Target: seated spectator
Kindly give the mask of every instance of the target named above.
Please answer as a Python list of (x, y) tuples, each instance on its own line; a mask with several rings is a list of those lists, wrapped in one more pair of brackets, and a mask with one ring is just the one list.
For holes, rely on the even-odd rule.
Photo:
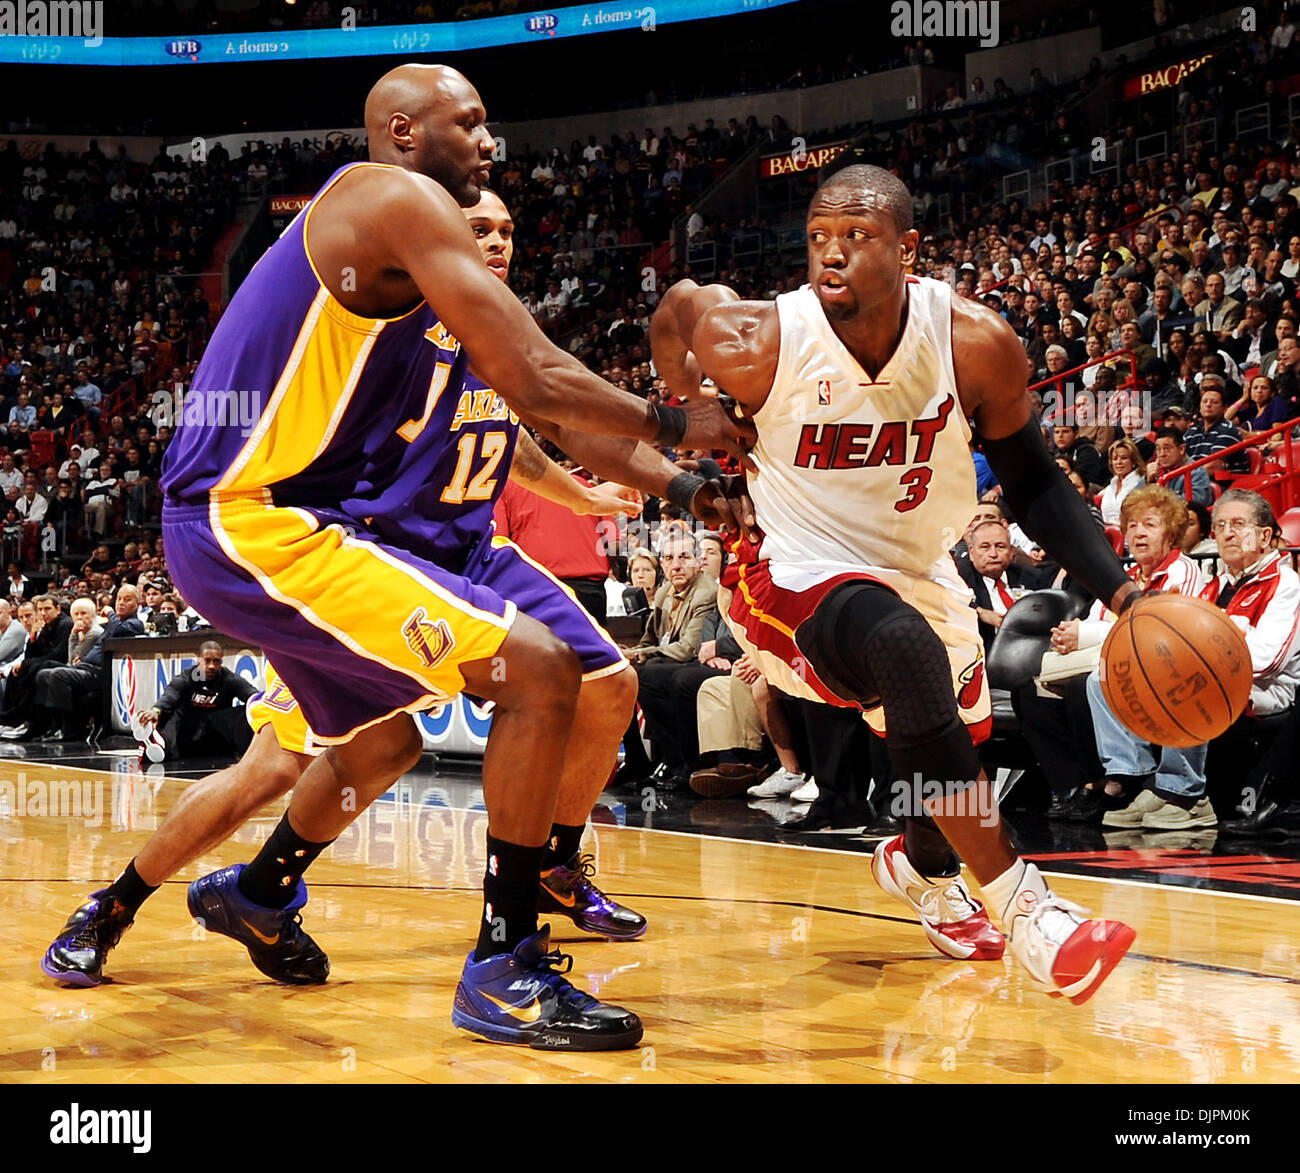
[[(1241, 800), (1240, 819), (1233, 820), (1232, 830), (1252, 834), (1270, 829), (1298, 796), (1295, 791), (1285, 792), (1287, 780), (1294, 776), (1294, 763), (1267, 755), (1264, 762), (1252, 762), (1246, 750), (1254, 734), (1257, 720), (1283, 713), (1293, 705), (1300, 680), (1300, 643), (1297, 639), (1297, 614), (1300, 610), (1300, 579), (1276, 545), (1280, 531), (1269, 504), (1260, 494), (1231, 488), (1216, 502), (1213, 513), (1214, 532), (1224, 569), (1205, 587), (1202, 597), (1225, 609), (1243, 631), (1251, 658), (1253, 681), (1246, 713), (1225, 733), (1211, 744), (1207, 771), (1219, 790)], [(1250, 764), (1243, 778), (1243, 760)]]
[(1121, 439), (1114, 442), (1108, 452), (1109, 461), (1112, 477), (1101, 494), (1100, 509), (1103, 522), (1110, 526), (1121, 526), (1121, 506), (1125, 498), (1136, 488), (1145, 483), (1147, 467), (1136, 444), (1131, 439)]
[(0, 599), (0, 701), (3, 701), (4, 689), (11, 666), (23, 655), (27, 639), (27, 627), (15, 614), (14, 607), (8, 599)]
[(82, 500), (85, 511), (87, 534), (97, 540), (102, 540), (109, 532), (112, 506), (120, 494), (119, 479), (112, 474), (110, 463), (106, 460), (99, 465), (98, 476), (87, 482), (82, 491)]
[[(1187, 459), (1183, 433), (1174, 427), (1162, 427), (1155, 433), (1155, 466), (1148, 468), (1148, 481), (1154, 483), (1190, 463)], [(1203, 467), (1197, 467), (1190, 472), (1192, 491), (1191, 500), (1207, 506), (1212, 503), (1214, 494), (1209, 478)], [(1189, 473), (1182, 473), (1166, 482), (1166, 486), (1176, 494), (1186, 499), (1186, 485)]]
[(42, 668), (35, 676), (35, 708), (32, 721), (51, 730), (39, 739), (46, 741), (73, 740), (85, 726), (85, 714), (92, 709), (98, 692), (99, 673), (84, 666), (84, 661), (103, 635), (105, 628), (98, 623), (94, 601), (88, 598), (78, 598), (70, 606), (72, 625), (69, 633), (66, 665)]
[(644, 616), (644, 621), (648, 624), (651, 605), (663, 581), (659, 560), (650, 550), (643, 547), (636, 550), (629, 560), (628, 569), (630, 584), (621, 591), (623, 614), (630, 616)]
[(31, 581), (23, 574), (18, 562), (11, 561), (8, 565), (7, 595), (12, 604), (15, 605), (27, 598), (32, 589)]
[(137, 715), (131, 729), (141, 745), (142, 759), (154, 762), (200, 756), (242, 756), (253, 739), (244, 706), (258, 691), (252, 683), (224, 666), (222, 646), (213, 639), (200, 645), (198, 666), (174, 676), (154, 707)]
[(1251, 380), (1248, 388), (1239, 399), (1226, 409), (1224, 419), (1249, 432), (1260, 432), (1267, 431), (1290, 418), (1290, 405), (1277, 396), (1274, 380), (1267, 375), (1260, 374)]
[[(1096, 668), (1087, 675), (1086, 693), (1103, 777), (1088, 782), (1060, 807), (1062, 817), (1089, 822), (1101, 817), (1104, 825), (1120, 828), (1158, 827), (1165, 818), (1181, 824), (1182, 816), (1163, 809), (1168, 802), (1181, 809), (1191, 809), (1205, 794), (1205, 746), (1188, 749), (1149, 746), (1125, 728), (1105, 705)], [(1199, 568), (1178, 545), (1189, 520), (1186, 503), (1165, 487), (1147, 486), (1130, 492), (1121, 509), (1125, 539), (1135, 563), (1128, 576), (1144, 590), (1198, 595), (1204, 582)], [(1052, 650), (1062, 655), (1101, 646), (1116, 619), (1101, 601), (1095, 602), (1087, 618), (1059, 624), (1052, 632)], [(1148, 775), (1154, 775), (1154, 791), (1142, 789)]]
[(21, 658), (13, 662), (4, 696), (4, 707), (0, 714), (0, 737), (10, 740), (24, 739), (35, 734), (31, 722), (31, 713), (35, 700), (34, 680), (42, 669), (67, 664), (68, 638), (72, 628), (72, 620), (62, 612), (58, 599), (53, 594), (41, 594), (33, 600), (35, 611), (34, 620)]
[(1065, 423), (1058, 420), (1053, 427), (1053, 437), (1055, 453), (1069, 458), (1076, 469), (1090, 486), (1095, 486), (1097, 491), (1106, 483), (1105, 467), (1100, 454), (1094, 444), (1079, 437), (1078, 427), (1071, 423)]
[[(1200, 415), (1183, 436), (1188, 462), (1195, 462), (1240, 442), (1243, 438), (1240, 430), (1231, 422), (1225, 419), (1225, 382), (1219, 375), (1205, 374), (1201, 381)], [(1242, 473), (1248, 471), (1250, 461), (1243, 450), (1225, 458), (1205, 465), (1205, 470), (1210, 473), (1226, 468), (1229, 472)]]
[(668, 580), (657, 592), (645, 633), (640, 642), (625, 653), (639, 675), (638, 701), (645, 716), (646, 732), (660, 758), (652, 773), (634, 717), (624, 741), (625, 759), (619, 782), (649, 780), (669, 788), (687, 782), (686, 765), (674, 727), (673, 678), (677, 670), (696, 661), (705, 622), (715, 606), (717, 583), (701, 572), (695, 540), (689, 532), (673, 531), (663, 540), (660, 557)]
[(971, 604), (978, 614), (980, 631), (987, 653), (1006, 613), (1027, 589), (1035, 589), (1039, 582), (1036, 575), (1012, 564), (1012, 543), (1006, 524), (1000, 521), (983, 521), (974, 526), (967, 541), (970, 556), (968, 569), (962, 575), (975, 594)]

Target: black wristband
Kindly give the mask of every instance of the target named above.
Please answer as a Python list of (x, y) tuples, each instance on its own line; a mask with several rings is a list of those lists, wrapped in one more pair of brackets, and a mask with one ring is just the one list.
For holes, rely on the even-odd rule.
[(650, 405), (659, 424), (659, 429), (652, 442), (659, 445), (674, 446), (683, 440), (687, 427), (687, 414), (684, 408), (659, 405)]
[(694, 495), (700, 487), (707, 483), (706, 479), (693, 473), (685, 472), (678, 474), (671, 479), (667, 488), (666, 497), (669, 502), (689, 512)]

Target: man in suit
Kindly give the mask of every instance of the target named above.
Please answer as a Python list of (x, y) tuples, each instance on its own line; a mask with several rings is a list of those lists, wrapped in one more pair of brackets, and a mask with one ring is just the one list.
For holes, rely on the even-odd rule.
[(983, 521), (974, 526), (967, 539), (969, 562), (959, 566), (963, 577), (974, 593), (975, 598), (972, 604), (978, 615), (980, 633), (988, 652), (1005, 615), (1022, 592), (1036, 588), (1036, 576), (1012, 564), (1012, 545), (1007, 526), (999, 521)]
[[(72, 688), (91, 677), (81, 664), (105, 632), (104, 628), (97, 620), (95, 603), (92, 599), (83, 597), (75, 600), (69, 609), (72, 626), (68, 636), (66, 661), (65, 665), (42, 668), (35, 676), (35, 711), (32, 721), (52, 728), (41, 740), (71, 740), (73, 733), (71, 726), (71, 705), (67, 711), (50, 704), (51, 688), (56, 680), (60, 682), (53, 693), (61, 698), (66, 690), (63, 685), (65, 679)], [(99, 676), (95, 675), (92, 680), (97, 684)]]
[(15, 662), (9, 676), (5, 697), (5, 707), (0, 717), (4, 724), (0, 731), (0, 737), (10, 740), (22, 739), (32, 734), (31, 713), (35, 698), (35, 678), (41, 669), (67, 664), (68, 638), (72, 628), (72, 620), (62, 611), (57, 596), (44, 593), (33, 600), (36, 610), (35, 629), (29, 637), (21, 660)]
[(1194, 307), (1197, 317), (1204, 320), (1208, 329), (1223, 343), (1232, 337), (1232, 333), (1241, 322), (1244, 313), (1242, 303), (1225, 295), (1225, 282), (1221, 273), (1211, 273), (1205, 282), (1206, 299)]
[(1235, 329), (1225, 348), (1242, 369), (1262, 366), (1264, 358), (1277, 350), (1277, 333), (1269, 322), (1265, 302), (1260, 298), (1252, 298), (1247, 301), (1242, 322)]
[[(104, 660), (103, 639), (144, 635), (143, 621), (137, 615), (140, 603), (139, 590), (134, 584), (124, 583), (118, 590), (115, 602), (115, 613), (104, 626), (101, 635), (77, 662), (44, 670), (35, 678), (36, 705), (44, 706), (58, 723), (58, 728), (48, 736), (47, 740), (67, 740), (79, 734), (86, 722), (98, 710), (93, 701), (99, 692)], [(78, 600), (75, 606), (89, 600)]]
[(674, 678), (678, 671), (696, 664), (706, 619), (715, 606), (717, 582), (702, 572), (695, 537), (685, 530), (671, 532), (662, 543), (660, 559), (667, 580), (657, 591), (642, 641), (624, 653), (639, 677), (638, 700), (646, 720), (646, 732), (661, 759), (652, 773), (634, 719), (624, 740), (625, 760), (619, 782), (649, 780), (668, 788), (684, 785), (690, 776), (675, 729)]

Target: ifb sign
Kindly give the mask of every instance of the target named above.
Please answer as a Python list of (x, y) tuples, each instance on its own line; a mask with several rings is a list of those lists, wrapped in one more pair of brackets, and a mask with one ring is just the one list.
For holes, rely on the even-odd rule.
[[(113, 729), (120, 734), (130, 734), (130, 714), (152, 708), (176, 675), (192, 670), (198, 663), (197, 654), (187, 652), (169, 653), (160, 649), (156, 655), (113, 653), (111, 665), (111, 710)], [(416, 716), (425, 751), (482, 756), (491, 723), (490, 711), (465, 695)], [(223, 659), (225, 666), (260, 688), (264, 687), (266, 661), (263, 654), (252, 648), (226, 652)]]

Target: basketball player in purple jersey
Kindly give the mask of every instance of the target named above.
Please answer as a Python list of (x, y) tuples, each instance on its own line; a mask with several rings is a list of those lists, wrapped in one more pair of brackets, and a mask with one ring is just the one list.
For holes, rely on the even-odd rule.
[[(106, 958), (144, 899), (165, 880), (227, 838), (257, 810), (292, 789), (311, 758), (323, 750), (273, 666), (268, 666), (266, 688), (248, 707), (256, 740), (240, 762), (187, 788), (160, 827), (130, 863), (122, 881), (97, 894), (74, 913), (42, 959), (42, 970), (61, 982), (89, 987), (99, 984)], [(585, 931), (617, 939), (634, 939), (646, 930), (645, 918), (608, 898), (590, 879), (591, 865), (578, 855), (578, 843), (587, 814), (611, 768), (636, 694), (630, 671), (620, 677), (623, 661), (603, 631), (594, 628), (584, 611), (548, 573), (525, 565), (514, 568), (527, 596), (513, 599), (563, 637), (584, 661), (584, 677), (542, 877), (542, 910), (567, 917)], [(575, 512), (600, 515), (640, 510), (640, 493), (611, 484), (585, 488), (551, 460), (521, 430), (509, 468), (510, 478)], [(486, 190), (477, 205), (464, 211), (489, 271), (506, 281), (513, 249), (513, 222), (500, 198)], [(446, 526), (427, 533), (459, 566), (489, 536), (490, 511), (472, 502), (429, 504)], [(454, 466), (442, 467), (437, 455), (411, 444), (406, 459), (421, 464), (437, 498), (454, 482)], [(444, 434), (454, 438), (449, 424), (468, 413), (459, 407), (464, 395), (482, 389), (482, 383), (466, 372), (461, 395), (449, 392)], [(399, 518), (389, 524), (423, 536), (403, 515), (417, 508), (420, 485), (411, 497), (398, 493), (390, 502)], [(283, 980), (323, 980), (329, 965), (323, 957), (279, 977)], [(564, 437), (599, 464), (603, 438)], [(640, 455), (647, 466), (659, 461), (661, 478), (676, 475), (676, 469), (651, 449)], [(97, 900), (105, 909), (120, 906), (129, 918), (97, 917), (88, 911)], [(373, 525), (380, 503), (371, 500), (359, 504)], [(133, 895), (131, 877), (138, 877), (145, 887)], [(499, 568), (510, 555), (500, 551), (495, 559)]]
[[(707, 401), (665, 409), (616, 392), (546, 341), (522, 307), (484, 268), (457, 204), (474, 204), (489, 170), (493, 143), (478, 96), (460, 75), (442, 66), (404, 66), (381, 79), (366, 103), (372, 162), (339, 172), (254, 268), (222, 318), (192, 384), (207, 408), (235, 393), (262, 397), (259, 422), (247, 437), (228, 425), (182, 427), (169, 450), (164, 473), (164, 527), (177, 585), (218, 627), (263, 646), (327, 751), (306, 768), (285, 818), (249, 866), (213, 877), (190, 897), (211, 928), (277, 952), (273, 964), (288, 971), (319, 953), (295, 918), (306, 898), (301, 874), (354, 816), (342, 794), (368, 803), (418, 759), (421, 743), (410, 714), (466, 690), (494, 701), (494, 729), (483, 761), (489, 823), (483, 923), (457, 994), (461, 1025), (495, 1040), (568, 1050), (635, 1046), (643, 1030), (635, 1014), (593, 1000), (563, 979), (546, 931), (536, 930), (539, 876), (577, 701), (582, 667), (572, 650), (500, 594), (383, 539), (341, 508), (341, 497), (361, 486), (368, 458), (393, 433), (413, 443), (428, 425), (463, 346), (481, 376), (531, 417), (627, 437), (622, 449), (632, 459), (636, 440), (737, 449), (738, 431)], [(485, 486), (500, 455), (488, 447), (467, 453), (466, 491)], [(686, 505), (699, 486), (675, 476), (666, 495)]]

